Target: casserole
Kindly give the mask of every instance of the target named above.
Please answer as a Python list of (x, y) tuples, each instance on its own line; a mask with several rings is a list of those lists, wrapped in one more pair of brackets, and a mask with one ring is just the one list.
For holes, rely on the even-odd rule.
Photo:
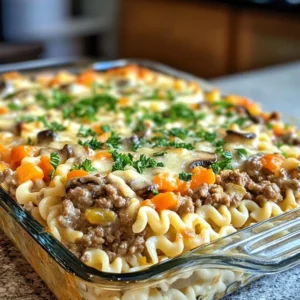
[[(288, 133), (294, 138), (295, 128), (286, 128), (275, 118), (261, 112), (256, 104), (237, 96), (222, 97), (216, 89), (206, 94), (195, 84), (161, 75), (140, 67), (129, 65), (127, 61), (116, 61), (117, 66), (126, 64), (125, 68), (113, 69), (105, 73), (111, 81), (98, 81), (96, 87), (88, 85), (96, 95), (108, 89), (113, 96), (114, 88), (106, 86), (139, 75), (149, 84), (141, 87), (134, 83), (126, 83), (126, 94), (133, 92), (133, 104), (127, 106), (131, 99), (129, 94), (122, 98), (118, 95), (118, 104), (133, 108), (135, 104), (144, 105), (143, 115), (134, 115), (135, 127), (150, 118), (156, 126), (149, 123), (143, 124), (154, 131), (145, 142), (133, 151), (128, 151), (128, 147), (138, 147), (132, 138), (129, 142), (124, 122), (118, 127), (119, 118), (107, 120), (96, 128), (80, 127), (67, 131), (75, 125), (56, 119), (56, 110), (68, 102), (66, 95), (62, 90), (70, 79), (71, 89), (74, 78), (81, 84), (98, 74), (88, 71), (76, 77), (69, 73), (61, 73), (57, 75), (37, 76), (30, 91), (38, 80), (51, 86), (52, 95), (35, 94), (36, 100), (41, 102), (41, 106), (55, 106), (54, 112), (48, 113), (46, 121), (40, 117), (25, 124), (24, 111), (31, 111), (31, 116), (37, 116), (39, 107), (31, 107), (30, 99), (15, 101), (16, 95), (4, 94), (4, 100), (13, 98), (13, 105), (27, 105), (22, 113), (21, 143), (10, 148), (15, 149), (9, 159), (9, 168), (16, 169), (18, 184), (14, 187), (11, 183), (15, 178), (4, 179), (4, 186), (16, 195), (17, 200), (45, 227), (40, 225), (24, 211), (3, 190), (1, 206), (15, 219), (22, 220), (17, 226), (4, 212), (1, 220), (4, 229), (59, 298), (73, 298), (139, 299), (219, 297), (252, 280), (261, 274), (282, 270), (297, 264), (299, 259), (297, 236), (299, 229), (299, 217), (297, 192), (289, 187), (297, 182), (295, 173), (287, 174), (289, 182), (283, 193), (268, 193), (272, 188), (276, 189), (271, 175), (282, 169), (297, 173), (297, 147), (283, 146), (277, 147), (269, 137), (274, 137), (274, 131), (282, 129), (282, 135)], [(88, 244), (89, 229), (76, 230), (82, 225), (69, 226), (64, 221), (70, 221), (70, 202), (65, 202), (66, 215), (62, 209), (50, 209), (60, 204), (55, 197), (70, 198), (77, 209), (81, 210), (80, 220), (87, 219), (90, 224), (105, 226), (114, 223), (116, 216), (121, 219), (118, 208), (123, 200), (119, 196), (114, 199), (106, 186), (106, 197), (112, 197), (111, 202), (118, 201), (112, 211), (104, 205), (102, 194), (97, 196), (101, 203), (81, 207), (87, 199), (83, 197), (81, 203), (75, 203), (85, 192), (82, 188), (82, 184), (99, 186), (109, 185), (115, 186), (130, 203), (128, 208), (138, 204), (138, 209), (132, 226), (134, 233), (140, 233), (147, 225), (142, 214), (150, 215), (144, 250), (134, 252), (124, 260), (125, 255), (120, 254), (122, 239), (113, 255), (114, 247), (105, 236), (99, 236), (106, 241), (95, 248), (89, 244), (79, 256), (82, 261), (95, 268), (87, 267), (58, 242), (59, 239), (77, 255), (82, 250), (75, 242), (86, 237)], [(245, 157), (255, 157), (268, 170), (265, 175), (270, 179), (254, 191), (249, 185), (256, 183), (245, 177), (236, 180), (248, 180), (247, 185), (234, 183), (228, 177), (236, 176), (240, 173), (231, 169), (246, 161)], [(53, 154), (61, 154), (57, 139), (44, 147), (45, 128), (53, 130), (46, 138), (56, 139), (53, 131), (62, 132), (64, 140), (71, 144), (69, 137), (75, 131), (81, 145), (87, 153), (80, 152), (74, 158), (84, 158), (76, 162), (72, 156), (54, 168)], [(219, 198), (206, 196), (196, 207), (194, 193), (202, 185), (219, 189), (219, 193), (210, 193), (224, 196)], [(18, 151), (24, 140), (33, 144), (40, 151), (20, 160)], [(195, 125), (188, 129), (176, 121), (181, 119), (186, 123), (196, 121), (201, 130), (195, 137)], [(76, 102), (65, 113), (72, 117), (82, 117), (82, 110), (74, 110)], [(139, 190), (149, 186), (149, 179), (154, 185), (145, 197), (136, 194)], [(108, 96), (109, 104), (102, 97), (91, 99), (109, 107), (115, 98)], [(47, 183), (40, 188), (27, 185), (42, 178)], [(52, 163), (45, 173), (42, 157), (48, 157)], [(28, 230), (23, 238), (17, 237), (18, 225)], [(211, 117), (211, 106), (217, 118), (201, 125), (202, 120)], [(262, 117), (272, 128), (256, 124), (258, 117)], [(94, 214), (95, 208), (108, 213), (104, 219)], [(167, 122), (157, 116), (149, 115), (149, 111), (163, 113)], [(216, 124), (221, 127), (220, 136), (212, 134)], [(91, 172), (92, 176), (81, 172), (80, 177), (68, 175), (79, 171)], [(102, 182), (96, 172), (105, 173), (107, 182)], [(162, 85), (150, 90), (146, 89), (154, 81)], [(236, 121), (237, 109), (242, 109), (241, 116), (245, 119)], [(110, 162), (109, 171), (105, 169), (103, 157)], [(42, 248), (31, 242), (28, 234), (34, 237)], [(193, 211), (184, 201), (192, 199)], [(118, 138), (119, 131), (123, 134), (124, 146)], [(101, 131), (98, 135), (90, 132), (100, 127)], [(169, 250), (166, 238), (175, 246)], [(94, 67), (107, 68), (107, 64), (101, 63)], [(84, 99), (85, 103), (93, 107), (94, 102)], [(158, 125), (170, 125), (158, 131)], [(56, 189), (58, 185), (64, 185), (63, 191)], [(210, 238), (218, 240), (210, 244), (201, 246), (210, 242)], [(51, 178), (40, 177), (41, 171), (45, 174)], [(178, 166), (179, 158), (186, 164)], [(28, 82), (22, 79), (23, 89)], [(3, 139), (10, 139), (6, 131)], [(18, 79), (18, 73), (4, 76), (14, 76)], [(125, 196), (133, 190), (134, 196)], [(258, 224), (244, 229), (253, 222)], [(143, 182), (146, 186), (133, 185)], [(46, 256), (44, 250), (48, 251), (51, 257)], [(64, 282), (65, 289), (57, 282)], [(259, 126), (263, 127), (262, 132), (257, 131)], [(125, 109), (121, 118), (126, 118)], [(274, 198), (270, 202), (266, 195)], [(203, 103), (203, 96), (209, 101)], [(147, 154), (142, 161), (141, 154)], [(64, 275), (64, 268), (70, 272)], [(108, 127), (110, 135), (105, 135)], [(37, 194), (42, 190), (42, 198)], [(152, 249), (157, 244), (158, 251)], [(158, 200), (161, 194), (164, 201)], [(255, 196), (255, 202), (249, 199)], [(163, 246), (158, 246), (160, 239)], [(205, 116), (197, 114), (206, 112)], [(225, 141), (219, 142), (220, 137)]]

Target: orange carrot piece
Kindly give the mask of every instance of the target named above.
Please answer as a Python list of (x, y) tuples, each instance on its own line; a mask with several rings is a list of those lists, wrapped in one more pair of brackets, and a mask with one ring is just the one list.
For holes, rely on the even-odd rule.
[(214, 184), (215, 182), (215, 175), (211, 169), (208, 169), (200, 167), (197, 167), (192, 170), (191, 188), (194, 189), (199, 187), (204, 183), (210, 184)]
[(96, 74), (93, 70), (89, 70), (82, 73), (78, 76), (77, 81), (79, 83), (87, 86), (91, 86), (95, 80)]
[(44, 180), (46, 181), (50, 181), (50, 174), (54, 169), (50, 162), (50, 158), (47, 156), (43, 156), (40, 158), (40, 162), (39, 167), (43, 170), (44, 176)]
[(161, 193), (155, 196), (151, 199), (151, 202), (155, 205), (155, 209), (158, 211), (164, 210), (167, 209), (174, 209), (177, 205), (178, 201), (177, 197), (174, 193), (170, 192), (165, 192), (167, 193)]
[(112, 158), (112, 154), (107, 151), (103, 151), (96, 153), (93, 157), (93, 159), (98, 160), (108, 160)]
[(181, 182), (180, 181), (177, 174), (167, 173), (163, 173), (156, 175), (153, 179), (153, 183), (158, 185), (158, 190), (160, 191), (167, 192), (171, 192), (177, 190)]
[(140, 203), (141, 208), (143, 206), (148, 206), (153, 208), (154, 209), (155, 209), (155, 205), (154, 204), (151, 200), (147, 199), (149, 200), (145, 200)]
[(280, 154), (265, 154), (260, 160), (262, 164), (263, 168), (267, 169), (272, 172), (275, 173), (280, 170), (282, 164), (284, 160), (284, 157)]
[(36, 151), (36, 148), (31, 146), (25, 145), (21, 145), (19, 146), (13, 147), (10, 154), (10, 161), (12, 169), (16, 169), (21, 163), (21, 162), (25, 157), (30, 156), (30, 157), (35, 155)]
[(121, 97), (118, 102), (119, 105), (122, 106), (126, 106), (130, 104), (130, 99), (126, 97)]
[(5, 162), (9, 162), (10, 158), (10, 153), (11, 151), (6, 147), (2, 145), (0, 145), (0, 160)]
[(0, 107), (0, 115), (4, 115), (8, 113), (9, 111), (7, 107)]
[(30, 180), (43, 179), (44, 175), (43, 171), (37, 166), (31, 163), (25, 163), (17, 168), (16, 171), (17, 177), (19, 182), (22, 183), (23, 183)]
[(74, 170), (70, 171), (67, 175), (67, 179), (69, 180), (76, 177), (81, 177), (89, 175), (89, 173), (83, 170)]

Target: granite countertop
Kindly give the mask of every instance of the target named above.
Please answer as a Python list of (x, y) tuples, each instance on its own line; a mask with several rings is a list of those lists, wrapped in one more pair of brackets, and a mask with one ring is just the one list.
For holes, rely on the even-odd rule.
[[(214, 80), (212, 82), (226, 92), (232, 92), (250, 97), (261, 102), (266, 110), (276, 110), (288, 115), (296, 116), (300, 114), (300, 62), (291, 64), (244, 74), (231, 76)], [(0, 300), (54, 300), (55, 297), (17, 250), (0, 230)], [(295, 300), (300, 299), (300, 266), (283, 273), (264, 277), (235, 293), (234, 293), (223, 300)]]

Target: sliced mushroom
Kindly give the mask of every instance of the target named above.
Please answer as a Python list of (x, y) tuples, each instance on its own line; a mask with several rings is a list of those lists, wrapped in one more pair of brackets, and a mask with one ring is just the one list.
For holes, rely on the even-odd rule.
[(250, 113), (249, 110), (245, 109), (245, 111), (248, 117), (253, 123), (257, 124), (261, 124), (265, 121), (264, 120), (263, 118), (259, 116), (255, 116)]
[(199, 155), (198, 159), (194, 161), (189, 165), (190, 169), (201, 166), (201, 167), (208, 168), (212, 163), (217, 161), (217, 155), (214, 153), (201, 151), (197, 153)]
[(64, 162), (68, 159), (72, 157), (74, 157), (74, 152), (72, 146), (68, 144), (65, 144), (63, 148), (60, 151), (62, 158)]
[(239, 132), (231, 130), (227, 130), (226, 132), (227, 134), (224, 139), (225, 142), (228, 143), (244, 143), (252, 140), (256, 138), (256, 134), (252, 133), (249, 133)]
[(83, 187), (89, 184), (99, 186), (99, 188), (102, 187), (100, 192), (104, 191), (105, 178), (98, 176), (85, 176), (83, 177), (73, 178), (66, 183), (66, 191), (73, 189), (77, 187)]
[(37, 135), (37, 143), (40, 144), (48, 145), (50, 143), (57, 140), (58, 136), (57, 133), (52, 130), (48, 129), (49, 130), (44, 130), (39, 132)]

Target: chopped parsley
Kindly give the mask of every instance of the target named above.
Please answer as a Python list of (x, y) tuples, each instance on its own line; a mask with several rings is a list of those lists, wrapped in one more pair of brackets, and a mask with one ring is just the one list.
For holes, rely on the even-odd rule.
[(233, 121), (233, 123), (234, 123), (241, 127), (245, 125), (245, 124), (249, 119), (246, 117), (240, 117)]
[(248, 152), (247, 151), (246, 149), (242, 148), (239, 148), (235, 149), (239, 157), (242, 159), (246, 157), (247, 157)]
[(96, 137), (92, 137), (92, 139), (84, 141), (80, 140), (78, 140), (78, 144), (82, 145), (83, 146), (87, 147), (93, 150), (96, 150), (101, 148), (103, 144), (102, 142), (98, 141)]
[(173, 128), (167, 132), (171, 136), (177, 137), (183, 140), (184, 139), (188, 136), (188, 130), (184, 128)]
[(107, 124), (100, 126), (100, 129), (104, 132), (109, 132), (111, 130), (109, 125)]
[(136, 169), (138, 173), (143, 173), (144, 170), (148, 168), (163, 167), (164, 165), (163, 163), (155, 161), (154, 159), (146, 156), (147, 155), (141, 154), (139, 158), (139, 159), (134, 161), (133, 156), (134, 155), (130, 154), (120, 153), (115, 150), (111, 152), (113, 157), (114, 163), (112, 167), (112, 171), (119, 170), (123, 170), (127, 166), (131, 166), (135, 169)]
[(272, 123), (268, 123), (267, 122), (266, 127), (271, 130), (272, 128), (273, 130), (273, 124)]
[(86, 128), (81, 125), (77, 134), (78, 137), (91, 137), (89, 136), (93, 137), (96, 136), (96, 132), (89, 128)]
[(179, 179), (188, 182), (186, 181), (190, 181), (192, 177), (192, 173), (182, 172), (180, 173), (179, 174)]
[(106, 146), (107, 145), (109, 149), (116, 149), (120, 148), (121, 137), (116, 133), (116, 132), (112, 131), (110, 136), (106, 142)]
[(159, 194), (159, 191), (157, 189), (153, 188), (151, 191), (153, 195), (155, 195)]
[(97, 94), (90, 97), (85, 98), (75, 103), (71, 106), (67, 106), (63, 108), (63, 118), (84, 118), (92, 121), (96, 119), (95, 115), (100, 108), (105, 108), (109, 111), (115, 111), (116, 109), (117, 99), (111, 95), (105, 94)]
[(45, 117), (46, 116), (39, 116), (38, 118), (37, 116), (37, 121), (42, 122), (45, 127), (50, 130), (55, 131), (63, 131), (67, 128), (66, 127), (59, 123), (54, 121), (49, 123)]
[(221, 171), (227, 169), (232, 169), (232, 165), (231, 164), (233, 156), (232, 152), (228, 151), (225, 151), (221, 153), (221, 160), (219, 160), (215, 162), (211, 165), (211, 167), (214, 173), (218, 174)]
[(10, 103), (6, 106), (11, 110), (14, 111), (18, 111), (22, 109), (22, 106), (15, 103)]
[(173, 104), (168, 112), (169, 116), (170, 116), (171, 120), (176, 120), (180, 119), (192, 121), (195, 119), (195, 115), (193, 110), (191, 109), (186, 105), (182, 103), (175, 103), (177, 104)]
[(194, 145), (190, 143), (186, 143), (174, 141), (169, 141), (168, 139), (161, 137), (156, 137), (152, 139), (152, 143), (153, 141), (154, 143), (152, 146), (152, 148), (159, 147), (167, 147), (180, 148), (184, 148), (189, 150), (193, 150), (194, 149)]
[(137, 113), (137, 106), (133, 107), (125, 107), (121, 109), (123, 111), (125, 119), (125, 123), (128, 125), (130, 125), (132, 120), (132, 116), (136, 111)]
[(50, 156), (50, 163), (53, 168), (50, 173), (49, 176), (51, 180), (53, 179), (55, 171), (57, 168), (59, 164), (60, 160), (59, 154), (57, 153), (51, 153)]
[(153, 156), (156, 157), (161, 156), (165, 156), (167, 153), (167, 151), (163, 151), (161, 152), (157, 152), (153, 153)]
[(133, 130), (134, 133), (141, 132), (145, 131), (146, 130), (146, 126), (144, 121), (142, 120), (138, 120), (136, 125), (134, 129)]
[(46, 97), (48, 96), (41, 92), (39, 92), (35, 95), (36, 101), (40, 103), (44, 108), (48, 109), (55, 108), (59, 108), (64, 105), (68, 103), (72, 100), (72, 97), (58, 89), (53, 89), (52, 92), (52, 97)]
[(92, 162), (88, 159), (85, 159), (85, 161), (83, 163), (79, 164), (76, 165), (76, 163), (72, 168), (72, 170), (83, 170), (89, 173), (89, 172), (96, 171), (96, 169), (92, 166)]
[(142, 148), (146, 142), (146, 140), (142, 138), (140, 139), (133, 139), (132, 144), (132, 149), (135, 153), (139, 148)]

